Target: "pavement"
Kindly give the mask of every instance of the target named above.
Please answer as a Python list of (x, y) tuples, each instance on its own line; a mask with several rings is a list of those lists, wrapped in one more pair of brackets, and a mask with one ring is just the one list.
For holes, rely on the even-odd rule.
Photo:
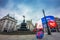
[[(35, 40), (39, 40), (35, 38), (37, 37), (34, 35), (0, 35), (0, 40)], [(47, 34), (46, 32), (44, 36), (43, 39), (39, 39), (42, 40), (60, 40), (60, 33), (56, 32), (53, 32), (52, 35), (47, 35)]]
[(58, 33), (55, 32), (50, 35), (47, 35), (47, 33), (45, 34), (43, 39), (41, 40), (60, 40), (60, 33), (56, 32)]

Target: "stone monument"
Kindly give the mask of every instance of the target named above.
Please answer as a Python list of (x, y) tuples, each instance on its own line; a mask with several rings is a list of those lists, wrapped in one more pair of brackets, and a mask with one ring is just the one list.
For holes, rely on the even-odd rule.
[(23, 22), (21, 24), (20, 31), (28, 31), (27, 26), (26, 28), (27, 24), (25, 21), (25, 16), (23, 16)]

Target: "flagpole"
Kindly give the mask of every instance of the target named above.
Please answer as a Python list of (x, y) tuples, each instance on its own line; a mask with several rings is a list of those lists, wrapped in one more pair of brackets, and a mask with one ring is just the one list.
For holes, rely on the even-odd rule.
[(49, 26), (48, 28), (48, 23), (46, 18), (44, 8), (42, 11), (46, 22), (47, 30), (48, 35), (51, 35), (51, 32)]

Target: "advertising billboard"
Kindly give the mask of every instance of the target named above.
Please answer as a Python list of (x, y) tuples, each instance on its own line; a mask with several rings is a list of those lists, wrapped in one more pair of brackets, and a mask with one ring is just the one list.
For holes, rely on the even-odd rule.
[[(55, 23), (55, 19), (54, 16), (46, 16), (46, 19), (45, 21), (45, 17), (41, 18), (43, 26), (43, 27), (47, 27), (46, 24), (46, 20), (47, 20), (47, 24), (49, 22), (50, 27), (52, 26), (50, 24), (52, 23), (52, 25), (54, 21)], [(52, 22), (51, 22), (51, 21), (52, 21)]]

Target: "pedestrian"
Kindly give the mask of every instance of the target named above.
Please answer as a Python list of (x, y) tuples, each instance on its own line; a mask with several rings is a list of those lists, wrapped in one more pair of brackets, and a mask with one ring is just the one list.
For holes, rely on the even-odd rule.
[(39, 40), (43, 38), (44, 37), (44, 33), (42, 29), (41, 29), (39, 30), (38, 30), (36, 34), (36, 38)]

